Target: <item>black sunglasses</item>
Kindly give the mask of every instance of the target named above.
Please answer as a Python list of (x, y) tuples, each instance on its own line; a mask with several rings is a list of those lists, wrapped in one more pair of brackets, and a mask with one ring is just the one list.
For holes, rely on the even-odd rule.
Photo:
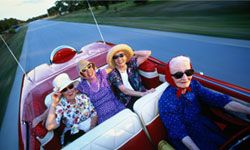
[(111, 58), (116, 59), (118, 59), (120, 56), (120, 58), (124, 57), (124, 54), (120, 53), (122, 54), (115, 55)]
[(188, 69), (188, 70), (183, 71), (185, 72), (177, 72), (174, 74), (172, 74), (170, 75), (177, 79), (179, 79), (183, 77), (184, 73), (188, 76), (192, 76), (194, 74), (194, 70), (192, 69)]
[(73, 89), (75, 87), (73, 86), (75, 85), (71, 84), (62, 90), (60, 91), (64, 93), (69, 89)]
[(92, 68), (92, 64), (88, 64), (86, 68), (81, 70), (82, 73), (87, 71), (88, 69)]

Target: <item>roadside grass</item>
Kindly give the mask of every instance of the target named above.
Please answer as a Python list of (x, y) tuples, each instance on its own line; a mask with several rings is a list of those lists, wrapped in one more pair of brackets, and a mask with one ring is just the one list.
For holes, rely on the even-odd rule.
[[(109, 10), (105, 10), (104, 6), (97, 9), (92, 8), (99, 24), (122, 26), (157, 30), (174, 32), (178, 32), (195, 34), (242, 39), (250, 39), (250, 11), (247, 10), (250, 6), (250, 2), (244, 1), (237, 2), (237, 1), (164, 1), (150, 1), (145, 5), (137, 6), (132, 2), (125, 2), (111, 5)], [(94, 23), (94, 21), (89, 10), (82, 10), (54, 18), (56, 20), (67, 21), (71, 22)]]
[[(2, 40), (0, 40), (0, 62), (1, 66), (0, 73), (0, 93), (1, 97), (0, 104), (0, 126), (1, 128), (3, 118), (4, 116), (8, 101), (8, 98), (14, 81), (17, 68), (17, 64), (12, 56), (8, 50), (6, 46)], [(24, 42), (25, 35), (27, 30), (27, 26), (24, 26), (16, 33), (5, 38), (6, 41), (12, 51), (17, 58), (18, 60), (20, 56), (22, 51), (22, 47)]]

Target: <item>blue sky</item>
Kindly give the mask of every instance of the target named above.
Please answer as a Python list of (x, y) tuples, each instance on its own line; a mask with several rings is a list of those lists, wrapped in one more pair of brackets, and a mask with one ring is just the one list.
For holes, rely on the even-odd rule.
[(14, 18), (22, 20), (26, 20), (30, 18), (38, 16), (47, 13), (47, 9), (53, 6), (56, 0), (0, 0), (0, 20), (4, 19), (5, 18)]

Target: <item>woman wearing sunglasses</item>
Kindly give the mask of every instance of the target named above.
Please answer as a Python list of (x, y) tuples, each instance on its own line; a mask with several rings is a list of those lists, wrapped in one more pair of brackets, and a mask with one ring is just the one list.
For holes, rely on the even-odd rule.
[(97, 122), (97, 114), (94, 107), (87, 96), (84, 94), (79, 94), (75, 87), (79, 83), (75, 80), (71, 80), (66, 73), (62, 73), (56, 77), (53, 81), (54, 91), (55, 92), (52, 96), (53, 101), (50, 106), (48, 115), (46, 123), (46, 127), (49, 131), (57, 128), (60, 126), (60, 122), (64, 122), (65, 126), (63, 133), (61, 137), (61, 145), (65, 145), (71, 142), (91, 129), (96, 126)]
[(86, 60), (80, 60), (78, 64), (78, 70), (81, 77), (81, 81), (77, 87), (77, 88), (81, 93), (85, 93), (86, 94), (90, 97), (91, 101), (95, 107), (96, 110), (98, 115), (98, 124), (99, 124), (106, 120), (125, 108), (125, 107), (115, 96), (108, 82), (107, 77), (107, 73), (111, 71), (112, 70), (108, 67), (104, 69), (100, 69), (96, 70), (95, 64)]
[(166, 78), (167, 81), (170, 85), (166, 89), (162, 95), (160, 99), (158, 104), (160, 117), (166, 128), (168, 132), (168, 136), (173, 146), (177, 149), (200, 149), (209, 150), (218, 149), (220, 145), (224, 143), (226, 139), (222, 134), (217, 126), (211, 121), (206, 117), (201, 114), (200, 102), (204, 103), (208, 105), (228, 110), (240, 112), (250, 114), (250, 108), (241, 104), (231, 100), (229, 96), (217, 93), (210, 90), (204, 87), (196, 80), (192, 80), (192, 76), (194, 73), (190, 60), (190, 58), (183, 56), (178, 56), (171, 59), (167, 65)]
[(143, 87), (139, 73), (138, 68), (138, 66), (144, 62), (151, 54), (151, 51), (136, 51), (134, 52), (128, 45), (124, 44), (120, 44), (111, 48), (107, 55), (107, 62), (111, 68), (114, 68), (112, 72), (110, 73), (108, 78), (110, 82), (114, 88), (114, 92), (121, 102), (125, 104), (126, 107), (132, 110), (133, 110), (133, 105), (138, 98), (147, 94), (154, 91), (154, 89), (147, 90)]

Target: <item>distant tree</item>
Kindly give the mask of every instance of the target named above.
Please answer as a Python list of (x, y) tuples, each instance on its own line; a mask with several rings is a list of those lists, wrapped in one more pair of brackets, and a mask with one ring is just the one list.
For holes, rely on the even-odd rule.
[(48, 15), (46, 14), (44, 14), (42, 15), (31, 18), (30, 18), (25, 22), (30, 22), (35, 20), (42, 19), (48, 17)]
[(149, 1), (147, 0), (134, 0), (134, 3), (137, 5), (142, 5), (147, 3)]
[(91, 7), (95, 7), (93, 8), (98, 9), (98, 5), (99, 6), (98, 0), (88, 0), (89, 3)]
[(87, 2), (85, 0), (83, 1), (79, 1), (79, 6), (78, 4), (79, 9), (87, 9), (88, 7)]
[(107, 9), (105, 10), (109, 10), (110, 1), (108, 0), (102, 1), (104, 0), (96, 0), (97, 2), (100, 6), (103, 6)]
[(59, 0), (55, 2), (55, 6), (58, 11), (60, 15), (62, 15), (66, 12), (68, 11), (68, 4), (64, 2), (66, 1), (63, 0)]
[(91, 6), (92, 7), (96, 7), (94, 8), (98, 9), (98, 6), (103, 6), (107, 9), (105, 10), (109, 10), (109, 5), (112, 4), (119, 2), (123, 2), (121, 1), (107, 0), (88, 0)]
[(11, 27), (16, 26), (20, 23), (22, 22), (22, 21), (12, 18), (7, 19), (5, 18), (4, 20), (0, 20), (0, 33), (1, 33), (11, 28)]
[(71, 1), (66, 0), (64, 1), (63, 1), (67, 6), (69, 12), (72, 12), (79, 9), (81, 8), (77, 6), (79, 6), (81, 1), (77, 0), (69, 0)]
[(48, 9), (47, 10), (49, 16), (51, 16), (55, 15), (59, 13), (56, 7), (54, 6)]

